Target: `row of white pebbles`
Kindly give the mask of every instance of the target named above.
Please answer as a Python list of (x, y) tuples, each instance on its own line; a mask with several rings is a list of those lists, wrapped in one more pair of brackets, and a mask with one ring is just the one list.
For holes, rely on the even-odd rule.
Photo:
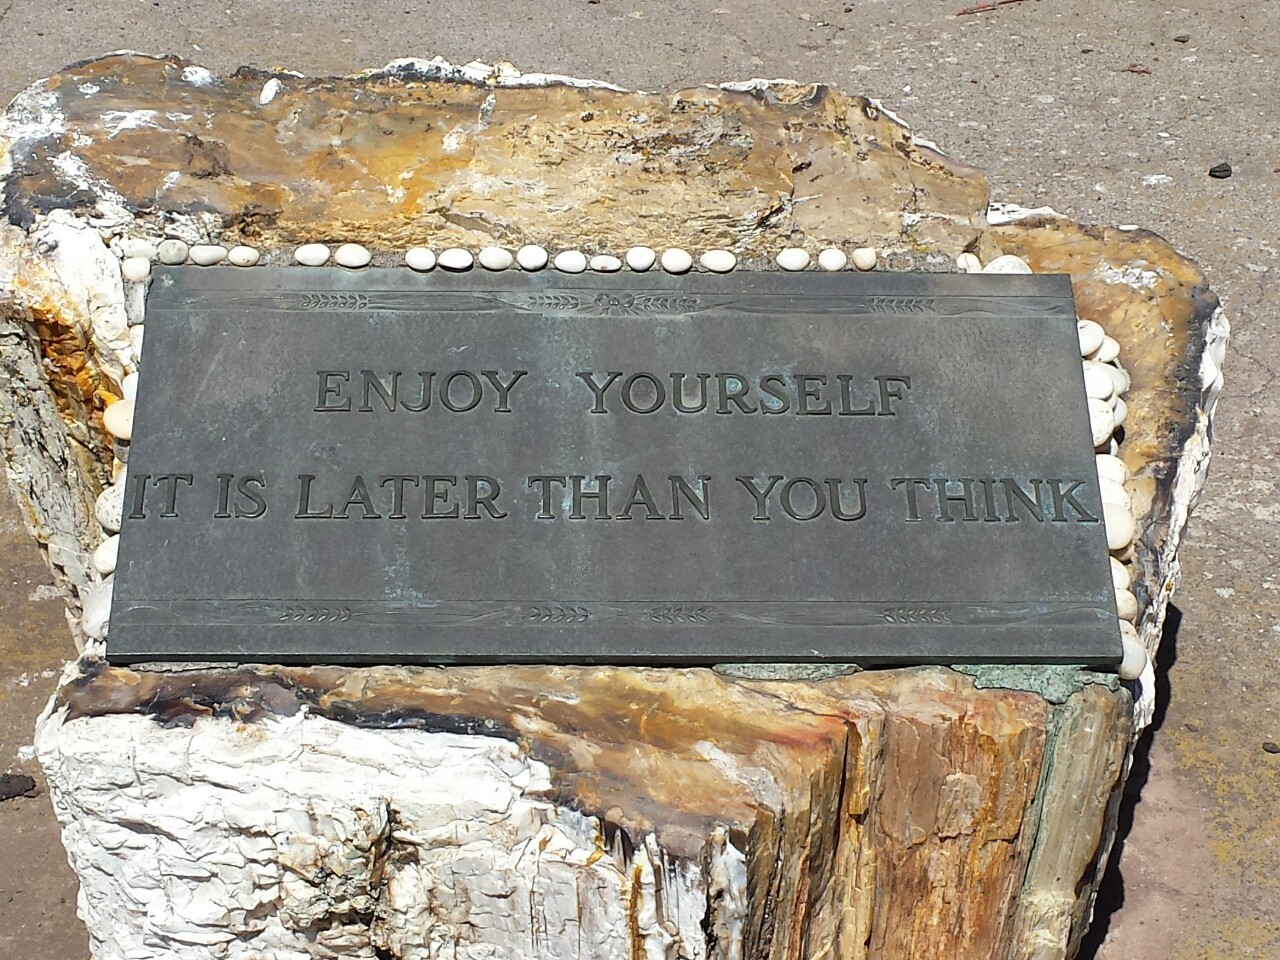
[[(1139, 606), (1132, 590), (1135, 529), (1132, 499), (1125, 485), (1131, 477), (1127, 466), (1118, 456), (1118, 435), (1128, 414), (1124, 396), (1131, 378), (1119, 362), (1120, 345), (1095, 321), (1079, 320), (1078, 333), (1118, 613), (1124, 650), (1120, 678), (1135, 681), (1147, 667), (1148, 657), (1135, 629)], [(616, 272), (625, 265), (633, 271), (645, 271), (657, 264), (668, 273), (681, 274), (693, 269), (693, 255), (680, 248), (669, 248), (660, 255), (649, 247), (631, 247), (622, 258), (605, 255), (589, 257), (577, 250), (563, 251), (552, 257), (545, 248), (528, 244), (513, 253), (501, 247), (487, 247), (475, 255), (461, 248), (449, 248), (437, 255), (425, 247), (406, 251), (405, 264), (416, 271), (471, 269), (476, 263), (488, 270), (553, 268), (565, 273)], [(131, 334), (136, 362), (142, 346), (141, 306), (153, 261), (171, 265), (183, 263), (211, 266), (225, 262), (238, 266), (254, 266), (262, 258), (254, 247), (210, 244), (188, 245), (179, 240), (150, 241), (127, 238), (117, 247), (131, 310)], [(96, 516), (106, 537), (94, 552), (93, 562), (108, 588), (94, 594), (85, 604), (82, 626), (87, 635), (98, 640), (105, 638), (110, 604), (110, 581), (116, 567), (125, 485), (125, 462), (115, 459), (112, 482), (97, 499)], [(106, 429), (115, 439), (118, 455), (125, 459), (132, 429), (138, 374), (132, 371), (121, 384), (123, 398), (107, 407), (102, 418)], [(358, 270), (372, 262), (372, 252), (358, 244), (342, 244), (334, 252), (321, 243), (300, 245), (293, 253), (296, 263), (318, 267), (332, 260), (342, 266)], [(877, 252), (871, 248), (856, 249), (851, 259), (835, 247), (820, 251), (816, 263), (821, 270), (875, 269)], [(961, 272), (1031, 274), (1031, 268), (1019, 257), (1004, 254), (984, 266), (973, 253), (963, 253), (955, 261)], [(719, 273), (731, 271), (738, 261), (730, 250), (708, 250), (697, 259), (703, 270)], [(806, 270), (812, 262), (808, 251), (794, 247), (780, 251), (775, 260), (783, 270)]]

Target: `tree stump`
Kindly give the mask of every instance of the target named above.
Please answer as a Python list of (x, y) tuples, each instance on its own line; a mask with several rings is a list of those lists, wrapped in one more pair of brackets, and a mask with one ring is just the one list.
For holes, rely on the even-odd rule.
[(6, 222), (0, 227), (0, 434), (10, 483), (66, 597), (69, 621), (83, 650), (38, 724), (37, 739), (97, 960), (160, 958), (707, 958), (1057, 960), (1075, 956), (1108, 852), (1131, 749), (1155, 702), (1151, 667), (1135, 683), (1072, 667), (979, 665), (885, 670), (785, 666), (659, 669), (605, 667), (357, 668), (245, 665), (110, 667), (92, 625), (110, 586), (90, 557), (103, 538), (94, 503), (122, 466), (101, 417), (136, 368), (145, 326), (145, 283), (122, 279), (121, 257), (164, 240), (257, 246), (268, 270), (306, 241), (363, 243), (388, 267), (410, 246), (538, 245), (617, 254), (632, 244), (734, 249), (743, 269), (768, 269), (782, 247), (876, 247), (887, 270), (952, 270), (958, 254), (1021, 256), (1035, 271), (1071, 274), (1079, 313), (1116, 339), (1132, 381), (1122, 444), (1139, 536), (1131, 551), (1139, 637), (1153, 656), (1178, 572), (1177, 547), (1206, 471), (1227, 326), (1197, 267), (1149, 232), (1084, 226), (1053, 214), (990, 205), (983, 176), (941, 155), (875, 102), (821, 86), (755, 81), (652, 95), (511, 68), (407, 61), (341, 80), (243, 70), (225, 79), (179, 59), (116, 55), (71, 67), (21, 93), (0, 121)]

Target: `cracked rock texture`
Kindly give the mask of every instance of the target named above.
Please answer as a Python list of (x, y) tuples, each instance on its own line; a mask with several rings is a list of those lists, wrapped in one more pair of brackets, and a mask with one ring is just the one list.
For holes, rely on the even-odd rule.
[[(1051, 667), (881, 670), (821, 681), (730, 679), (705, 670), (505, 667), (442, 670), (239, 667), (135, 672), (107, 667), (97, 644), (68, 671), (36, 734), (97, 960), (174, 957), (758, 958), (1052, 960), (1073, 956), (1086, 927), (1135, 733), (1151, 718), (1155, 686)], [(1082, 226), (1051, 214), (989, 208), (982, 175), (949, 161), (872, 102), (823, 87), (757, 82), (657, 96), (513, 70), (412, 61), (349, 78), (321, 80), (244, 71), (225, 79), (184, 61), (125, 55), (79, 64), (26, 90), (0, 119), (5, 221), (0, 227), (0, 433), (9, 479), (65, 595), (71, 620), (103, 584), (87, 557), (103, 536), (92, 515), (114, 453), (100, 414), (138, 363), (137, 302), (121, 281), (116, 253), (124, 237), (257, 244), (268, 264), (287, 262), (297, 241), (360, 241), (384, 264), (411, 245), (539, 244), (619, 254), (630, 243), (733, 249), (744, 268), (765, 269), (782, 246), (877, 246), (888, 269), (947, 269), (959, 252), (1022, 255), (1036, 271), (1071, 274), (1080, 314), (1116, 337), (1133, 378), (1123, 446), (1142, 533), (1135, 551), (1141, 639), (1153, 652), (1178, 572), (1176, 549), (1204, 476), (1227, 326), (1199, 270), (1154, 234)]]

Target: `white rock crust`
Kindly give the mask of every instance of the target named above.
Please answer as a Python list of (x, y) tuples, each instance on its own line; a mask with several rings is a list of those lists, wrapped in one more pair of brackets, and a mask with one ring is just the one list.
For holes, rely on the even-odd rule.
[[(683, 859), (663, 849), (653, 834), (633, 837), (634, 854), (606, 840), (600, 820), (551, 803), (549, 769), (504, 738), (401, 729), (366, 729), (306, 714), (247, 723), (201, 716), (190, 726), (163, 726), (147, 716), (123, 715), (71, 720), (49, 708), (39, 721), (35, 745), (48, 779), (70, 861), (92, 895), (81, 897), (80, 910), (93, 937), (94, 960), (310, 960), (321, 957), (372, 958), (376, 949), (401, 958), (629, 960), (634, 957), (741, 960), (747, 897), (746, 862), (723, 829), (715, 829), (702, 859)], [(710, 950), (703, 919), (716, 944)]]

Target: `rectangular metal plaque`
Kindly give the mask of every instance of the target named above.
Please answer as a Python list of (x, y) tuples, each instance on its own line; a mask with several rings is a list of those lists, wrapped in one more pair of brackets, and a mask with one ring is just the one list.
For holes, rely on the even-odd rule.
[(726, 275), (413, 274), (400, 270), (160, 268), (152, 282), (108, 648), (112, 661), (201, 660), (392, 662), (687, 662), (768, 661), (1117, 663), (1120, 646), (1070, 288), (1067, 277), (738, 273)]

